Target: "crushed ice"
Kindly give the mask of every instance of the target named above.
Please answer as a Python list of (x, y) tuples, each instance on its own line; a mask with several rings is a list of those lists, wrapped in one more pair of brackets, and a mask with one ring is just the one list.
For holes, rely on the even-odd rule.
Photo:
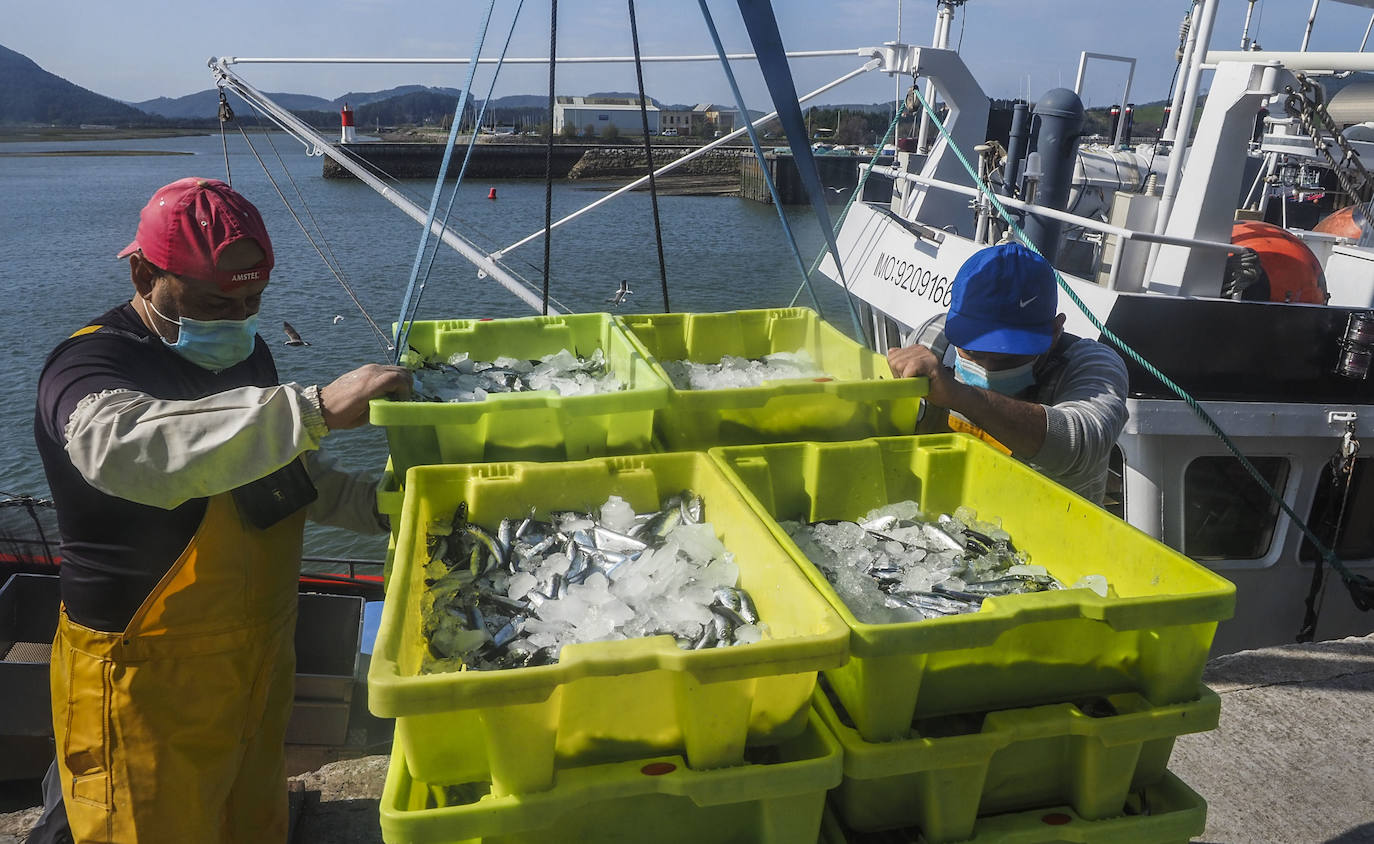
[(417, 362), (413, 375), (413, 399), (417, 401), (452, 402), (484, 401), (489, 394), (538, 390), (553, 390), (564, 396), (577, 396), (620, 391), (626, 387), (610, 368), (602, 350), (598, 348), (588, 358), (581, 357), (566, 349), (532, 360), (503, 356), (491, 361), (474, 360), (465, 352), (454, 354), (445, 360), (431, 359)]
[(684, 650), (750, 644), (768, 636), (749, 595), (737, 587), (740, 570), (703, 515), (702, 499), (686, 491), (665, 501), (658, 511), (637, 514), (625, 500), (613, 495), (594, 512), (554, 512), (544, 522), (531, 516), (506, 518), (494, 534), (468, 522), (462, 506), (450, 525), (443, 525), (432, 537), (421, 610), (422, 628), (429, 646), (421, 668), (426, 673), (468, 669), (497, 669), (546, 664), (557, 660), (562, 648), (568, 644), (669, 634)]
[(818, 367), (805, 349), (793, 353), (780, 352), (753, 359), (725, 355), (719, 363), (699, 363), (688, 360), (671, 360), (661, 362), (674, 387), (680, 390), (712, 390), (762, 386), (763, 382), (792, 379), (831, 377)]
[[(859, 621), (872, 624), (905, 622), (978, 611), (986, 597), (1066, 588), (1042, 566), (1031, 564), (1027, 553), (1016, 549), (1010, 535), (1000, 527), (1000, 520), (982, 521), (972, 509), (961, 506), (952, 513), (927, 521), (914, 501), (907, 500), (874, 509), (857, 522), (840, 520), (810, 523), (792, 521), (781, 523), (806, 556), (819, 568)], [(1109, 591), (1105, 577), (1089, 574), (1070, 588), (1089, 588), (1105, 598)]]

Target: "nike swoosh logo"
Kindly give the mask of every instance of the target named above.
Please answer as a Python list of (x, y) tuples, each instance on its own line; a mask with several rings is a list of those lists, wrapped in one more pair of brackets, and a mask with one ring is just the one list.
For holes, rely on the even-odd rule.
[(1023, 309), (1033, 302), (1039, 297), (1037, 295), (1023, 301), (1019, 301), (1019, 307)]

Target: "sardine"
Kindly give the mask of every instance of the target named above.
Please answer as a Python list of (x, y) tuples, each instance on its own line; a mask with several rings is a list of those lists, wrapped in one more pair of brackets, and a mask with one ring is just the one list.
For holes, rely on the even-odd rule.
[(596, 547), (601, 550), (618, 551), (641, 551), (648, 547), (647, 543), (624, 534), (613, 531), (598, 524), (593, 531)]
[(859, 523), (862, 528), (870, 533), (876, 533), (887, 530), (894, 526), (898, 525), (899, 521), (898, 517), (894, 515), (888, 515), (866, 522)]
[(689, 490), (684, 490), (679, 507), (683, 521), (694, 524), (702, 523), (704, 516), (704, 503), (702, 497)]
[(654, 517), (644, 528), (640, 534), (647, 539), (663, 539), (676, 527), (683, 522), (684, 517), (680, 507), (675, 507), (657, 512)]
[(496, 567), (506, 567), (508, 558), (503, 548), (493, 536), (481, 527), (474, 524), (465, 522), (461, 528), (464, 533), (476, 539), (486, 550), (490, 558), (486, 563), (484, 567), (477, 571), (479, 576)]

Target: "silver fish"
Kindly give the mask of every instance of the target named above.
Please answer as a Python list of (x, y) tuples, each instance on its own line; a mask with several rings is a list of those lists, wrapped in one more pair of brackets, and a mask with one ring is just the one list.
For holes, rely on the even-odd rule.
[(679, 507), (683, 520), (689, 523), (696, 524), (702, 523), (704, 515), (704, 503), (702, 497), (687, 489), (683, 494)]
[(594, 529), (593, 534), (595, 538), (596, 547), (601, 550), (618, 551), (641, 551), (648, 547), (647, 543), (624, 534), (613, 531), (598, 524)]

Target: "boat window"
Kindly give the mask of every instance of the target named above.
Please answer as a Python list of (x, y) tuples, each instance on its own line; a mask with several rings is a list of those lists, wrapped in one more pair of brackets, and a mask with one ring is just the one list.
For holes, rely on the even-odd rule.
[[(1196, 458), (1186, 468), (1184, 476), (1184, 531), (1183, 552), (1194, 559), (1258, 559), (1268, 552), (1277, 522), (1280, 507), (1251, 477), (1238, 460), (1228, 455)], [(1270, 485), (1282, 495), (1289, 471), (1289, 460), (1281, 457), (1250, 457), (1251, 462)]]
[(1119, 446), (1114, 445), (1110, 454), (1106, 488), (1102, 507), (1119, 518), (1125, 518), (1124, 459), (1124, 454)]
[[(1308, 518), (1308, 524), (1326, 546), (1330, 547), (1337, 522), (1342, 522), (1335, 550), (1342, 559), (1374, 559), (1374, 521), (1367, 517), (1374, 505), (1374, 479), (1371, 475), (1371, 458), (1361, 458), (1356, 461), (1347, 498), (1343, 478), (1338, 487), (1332, 488), (1332, 464), (1328, 463), (1323, 467)], [(1315, 560), (1318, 556), (1311, 542), (1305, 539), (1301, 547), (1300, 558), (1307, 561)], [(1346, 498), (1344, 517), (1340, 513), (1342, 497)]]

